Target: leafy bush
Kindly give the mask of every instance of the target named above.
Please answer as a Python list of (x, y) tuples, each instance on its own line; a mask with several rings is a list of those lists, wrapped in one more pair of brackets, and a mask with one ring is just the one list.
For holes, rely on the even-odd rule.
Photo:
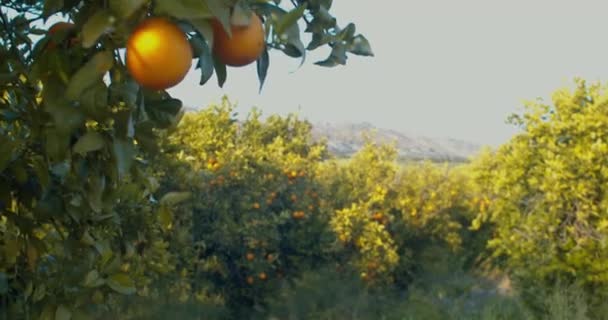
[(486, 221), (493, 226), (494, 232), (489, 243), (497, 262), (508, 270), (521, 286), (535, 288), (552, 287), (557, 281), (582, 287), (592, 296), (599, 295), (605, 298), (608, 275), (608, 252), (606, 245), (608, 218), (605, 210), (608, 204), (605, 182), (607, 176), (608, 134), (608, 96), (604, 88), (598, 84), (589, 86), (580, 79), (574, 91), (563, 89), (554, 93), (552, 106), (536, 102), (529, 103), (523, 116), (516, 116), (511, 119), (522, 127), (522, 132), (495, 152), (482, 155), (474, 166), (476, 183), (485, 191), (485, 195), (489, 200), (489, 209), (481, 212), (473, 225), (475, 227)]

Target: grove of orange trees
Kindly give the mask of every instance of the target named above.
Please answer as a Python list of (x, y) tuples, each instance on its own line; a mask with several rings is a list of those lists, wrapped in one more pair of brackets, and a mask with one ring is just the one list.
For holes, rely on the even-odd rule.
[[(373, 56), (368, 41), (350, 24), (340, 28), (331, 12), (332, 0), (259, 1), (185, 0), (80, 1), (76, 0), (9, 0), (0, 2), (0, 272), (0, 316), (4, 319), (294, 319), (344, 318), (397, 319), (463, 319), (438, 312), (436, 318), (409, 314), (409, 310), (437, 309), (449, 302), (442, 290), (427, 308), (393, 303), (383, 298), (389, 291), (413, 295), (421, 280), (447, 261), (456, 261), (442, 269), (458, 268), (475, 275), (496, 270), (509, 277), (534, 316), (543, 320), (549, 306), (539, 298), (558, 283), (580, 287), (589, 306), (583, 313), (590, 318), (601, 318), (605, 307), (608, 254), (606, 248), (608, 199), (605, 191), (608, 120), (606, 87), (578, 80), (574, 91), (565, 89), (555, 92), (552, 105), (532, 101), (524, 114), (510, 118), (522, 131), (497, 150), (484, 151), (465, 164), (401, 163), (394, 145), (377, 143), (371, 134), (362, 149), (349, 159), (337, 159), (329, 153), (325, 141), (313, 139), (311, 124), (293, 115), (264, 117), (255, 109), (239, 122), (228, 98), (195, 112), (183, 112), (181, 101), (165, 91), (183, 81), (194, 63), (204, 86), (214, 74), (220, 87), (228, 80), (229, 68), (255, 64), (262, 87), (270, 64), (268, 50), (275, 49), (304, 62), (307, 51), (326, 46), (330, 57), (315, 64), (328, 67), (346, 64), (347, 54)], [(354, 290), (362, 290), (356, 301), (339, 302), (337, 295), (353, 294)], [(362, 297), (369, 301), (369, 308), (361, 312)], [(305, 46), (301, 34), (308, 33), (310, 40)], [(519, 320), (522, 313), (508, 313)]]

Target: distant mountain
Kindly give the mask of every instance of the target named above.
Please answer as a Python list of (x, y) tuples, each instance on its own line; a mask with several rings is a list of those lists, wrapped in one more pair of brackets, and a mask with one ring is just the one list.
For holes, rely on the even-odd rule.
[(400, 158), (406, 160), (423, 160), (421, 159), (436, 161), (465, 161), (471, 156), (480, 150), (481, 146), (470, 142), (450, 138), (442, 139), (432, 138), (407, 134), (394, 130), (378, 128), (369, 123), (343, 124), (313, 123), (312, 135), (316, 139), (326, 138), (327, 140), (329, 151), (333, 154), (340, 157), (348, 157), (357, 152), (364, 144), (363, 133), (373, 131), (376, 142), (395, 142)]

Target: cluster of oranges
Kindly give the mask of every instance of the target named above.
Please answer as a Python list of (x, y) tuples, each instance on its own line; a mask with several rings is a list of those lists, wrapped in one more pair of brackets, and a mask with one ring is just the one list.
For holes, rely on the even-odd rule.
[[(137, 25), (128, 38), (126, 45), (126, 65), (131, 76), (142, 86), (153, 90), (163, 90), (174, 86), (181, 82), (191, 68), (193, 56), (193, 50), (187, 36), (180, 27), (169, 19), (164, 17), (149, 17)], [(248, 25), (232, 25), (230, 36), (225, 30), (223, 26), (216, 20), (211, 21), (214, 39), (212, 50), (215, 57), (226, 65), (237, 67), (247, 65), (257, 60), (264, 50), (265, 46), (265, 36), (262, 22), (259, 16), (252, 12)], [(49, 35), (59, 32), (73, 30), (74, 24), (66, 22), (60, 22), (53, 25), (49, 30)], [(69, 39), (69, 45), (74, 46), (79, 40), (74, 36)], [(51, 41), (46, 48), (54, 48), (58, 44)]]
[[(166, 18), (158, 17), (153, 17), (145, 20), (134, 29), (127, 42), (126, 64), (129, 71), (135, 80), (143, 86), (157, 90), (167, 89), (181, 82), (191, 67), (192, 55), (192, 49), (184, 32), (175, 24)], [(256, 61), (263, 51), (265, 45), (263, 25), (260, 18), (252, 12), (249, 25), (243, 26), (231, 26), (231, 36), (226, 32), (220, 23), (215, 20), (212, 23), (214, 39), (213, 46), (213, 53), (224, 64), (232, 66), (244, 66)]]
[[(250, 262), (254, 261), (256, 259), (256, 255), (252, 252), (247, 252), (245, 256), (246, 260)], [(258, 273), (258, 278), (263, 281), (268, 279), (268, 275), (264, 272), (263, 271)], [(254, 276), (249, 275), (246, 279), (246, 281), (249, 285), (253, 284), (255, 280)], [(270, 253), (266, 255), (266, 259), (269, 263), (273, 262), (275, 257), (271, 254)]]

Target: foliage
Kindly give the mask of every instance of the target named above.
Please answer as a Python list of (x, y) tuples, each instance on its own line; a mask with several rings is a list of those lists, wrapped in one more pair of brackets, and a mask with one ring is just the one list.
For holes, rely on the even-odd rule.
[[(437, 244), (449, 246), (453, 250), (461, 250), (464, 239), (477, 241), (464, 226), (469, 224), (475, 210), (470, 180), (461, 167), (450, 168), (446, 165), (436, 165), (428, 162), (398, 166), (395, 147), (388, 145), (377, 145), (369, 139), (366, 145), (346, 164), (329, 160), (321, 166), (317, 174), (322, 181), (332, 205), (337, 210), (329, 222), (342, 244), (344, 253), (357, 258), (347, 258), (350, 265), (360, 270), (362, 277), (373, 282), (396, 282), (405, 286), (412, 280), (413, 274), (419, 266), (416, 262), (426, 248)], [(477, 243), (475, 247), (481, 249), (470, 254), (477, 257), (482, 249)]]
[(604, 185), (608, 173), (605, 169), (608, 149), (606, 131), (608, 123), (606, 104), (608, 97), (599, 83), (589, 86), (580, 79), (574, 92), (564, 89), (553, 93), (553, 107), (537, 102), (528, 104), (525, 115), (512, 118), (523, 127), (523, 132), (492, 154), (479, 158), (476, 167), (476, 180), (485, 190), (490, 209), (479, 214), (475, 226), (486, 220), (494, 225), (495, 233), (489, 243), (496, 256), (504, 258), (504, 266), (516, 276), (531, 282), (551, 284), (557, 279), (578, 284), (598, 293), (605, 287), (608, 278), (606, 240), (608, 222), (605, 212), (607, 201)]
[[(173, 194), (186, 193), (190, 195), (188, 206), (176, 208), (165, 207), (168, 227), (177, 230), (186, 227), (188, 231), (188, 246), (195, 251), (194, 256), (181, 256), (179, 264), (188, 270), (190, 283), (207, 289), (226, 300), (233, 310), (254, 306), (262, 307), (266, 296), (274, 290), (282, 278), (290, 277), (324, 262), (333, 239), (327, 228), (328, 212), (319, 206), (318, 184), (310, 174), (324, 155), (324, 146), (310, 142), (310, 125), (293, 117), (282, 118), (273, 116), (262, 122), (259, 113), (254, 111), (245, 122), (239, 123), (232, 118), (232, 107), (225, 99), (220, 106), (213, 106), (198, 113), (186, 115), (177, 130), (167, 137), (163, 145), (165, 158), (155, 162), (162, 188)], [(180, 225), (175, 224), (173, 220), (180, 220)]]
[[(199, 290), (189, 280), (191, 276), (188, 263), (197, 251), (187, 245), (192, 221), (186, 218), (171, 219), (171, 211), (190, 204), (181, 202), (189, 196), (159, 187), (154, 159), (162, 149), (158, 144), (158, 135), (175, 127), (182, 115), (181, 102), (163, 91), (152, 91), (141, 88), (126, 71), (122, 58), (128, 34), (148, 16), (164, 16), (176, 22), (187, 35), (198, 62), (202, 85), (215, 73), (221, 86), (226, 80), (226, 66), (216, 62), (211, 54), (210, 19), (217, 19), (225, 26), (253, 10), (264, 18), (267, 33), (267, 47), (282, 50), (291, 56), (303, 58), (307, 49), (300, 39), (300, 24), (305, 24), (313, 40), (308, 49), (331, 46), (334, 60), (343, 64), (347, 52), (360, 55), (373, 55), (363, 35), (355, 35), (354, 24), (341, 30), (330, 13), (331, 1), (218, 1), (214, 0), (198, 1), (63, 1), (7, 0), (0, 6), (0, 140), (3, 150), (0, 160), (0, 290), (3, 313), (12, 319), (30, 318), (51, 319), (87, 318), (94, 314), (106, 318), (118, 314), (128, 317), (137, 312), (123, 308), (136, 296), (151, 299), (169, 296), (175, 300), (186, 300), (187, 292)], [(42, 21), (68, 19), (75, 26), (46, 35)], [(267, 53), (257, 62), (260, 81), (264, 80), (269, 63)], [(222, 305), (222, 298), (201, 294), (201, 299)], [(208, 214), (217, 208), (204, 208)], [(276, 221), (286, 219), (277, 214)], [(315, 218), (304, 220), (314, 224)], [(34, 43), (35, 36), (44, 36)]]

